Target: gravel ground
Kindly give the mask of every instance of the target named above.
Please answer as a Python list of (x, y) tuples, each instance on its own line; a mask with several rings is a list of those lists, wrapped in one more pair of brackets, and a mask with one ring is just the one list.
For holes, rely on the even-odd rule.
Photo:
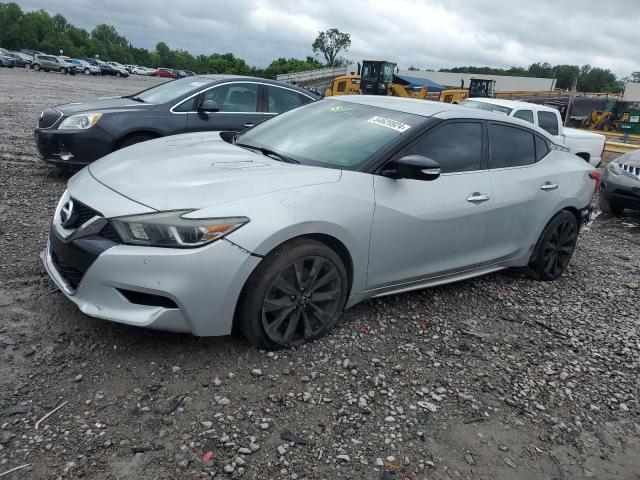
[(0, 473), (30, 463), (5, 478), (180, 479), (184, 478), (339, 479), (640, 479), (639, 373), (640, 359), (640, 216), (629, 214), (622, 218), (597, 217), (581, 234), (577, 251), (564, 277), (553, 283), (534, 282), (511, 270), (443, 287), (366, 302), (348, 311), (333, 332), (310, 346), (274, 354), (256, 350), (238, 337), (202, 338), (142, 330), (84, 317), (47, 279), (37, 253), (44, 247), (52, 211), (65, 186), (66, 177), (37, 160), (31, 134), (39, 113), (46, 106), (98, 96), (131, 93), (158, 81), (150, 78), (92, 78), (0, 69), (0, 386)]

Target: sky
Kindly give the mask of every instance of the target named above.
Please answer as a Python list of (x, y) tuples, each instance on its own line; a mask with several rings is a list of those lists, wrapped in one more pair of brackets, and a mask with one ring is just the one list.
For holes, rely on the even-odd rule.
[(621, 78), (640, 69), (640, 0), (614, 0), (607, 2), (591, 0), (387, 0), (383, 1), (345, 0), (255, 0), (233, 1), (211, 0), (16, 0), (24, 10), (45, 9), (51, 14), (60, 13), (71, 23), (89, 30), (99, 23), (111, 24), (135, 46), (153, 49), (157, 42), (164, 41), (173, 49), (180, 48), (195, 54), (230, 53), (245, 59), (249, 64), (264, 67), (277, 57), (303, 58), (313, 54), (311, 46), (318, 32), (334, 27), (351, 34), (351, 48), (342, 56), (354, 62), (364, 59), (383, 59), (397, 62), (400, 68), (416, 67), (435, 69), (458, 66), (526, 67), (532, 63), (546, 61), (552, 64), (588, 64), (610, 69)]

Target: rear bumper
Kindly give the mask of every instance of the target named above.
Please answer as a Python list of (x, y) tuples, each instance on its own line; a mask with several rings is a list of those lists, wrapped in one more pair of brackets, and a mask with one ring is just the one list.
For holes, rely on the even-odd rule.
[(73, 130), (43, 129), (37, 128), (34, 132), (34, 140), (36, 144), (38, 156), (47, 163), (80, 167), (85, 166), (111, 152), (115, 139), (97, 125), (85, 130)]

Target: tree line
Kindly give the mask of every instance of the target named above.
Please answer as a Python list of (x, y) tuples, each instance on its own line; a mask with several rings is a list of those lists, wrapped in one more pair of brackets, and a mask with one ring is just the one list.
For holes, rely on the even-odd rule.
[(43, 10), (24, 12), (15, 2), (0, 4), (0, 47), (17, 50), (25, 48), (56, 54), (63, 50), (63, 54), (75, 58), (86, 58), (98, 55), (100, 59), (128, 64), (189, 70), (199, 73), (210, 73), (248, 75), (272, 78), (279, 74), (311, 70), (326, 66), (311, 55), (303, 59), (287, 58), (278, 58), (265, 68), (259, 68), (248, 64), (245, 60), (230, 53), (214, 53), (210, 55), (194, 55), (182, 49), (172, 49), (164, 42), (157, 42), (154, 51), (134, 46), (111, 25), (99, 24), (91, 32), (70, 24), (62, 14), (51, 15)]
[[(217, 53), (196, 56), (182, 49), (172, 49), (164, 42), (158, 42), (153, 51), (134, 46), (111, 25), (99, 24), (91, 32), (70, 24), (62, 14), (51, 15), (43, 10), (25, 12), (15, 3), (0, 3), (0, 46), (9, 49), (27, 48), (56, 54), (61, 50), (70, 57), (85, 58), (98, 55), (100, 59), (119, 62), (123, 64), (131, 64), (189, 70), (199, 73), (215, 73), (260, 76), (273, 79), (279, 74), (298, 72), (348, 63), (338, 55), (352, 45), (350, 35), (333, 28), (319, 34), (312, 45), (313, 52), (324, 57), (324, 63), (311, 55), (303, 59), (283, 58), (274, 59), (267, 68), (259, 68), (248, 64), (245, 60), (230, 53)], [(556, 78), (556, 88), (570, 89), (576, 78), (578, 91), (619, 93), (623, 88), (623, 80), (640, 81), (640, 72), (635, 72), (627, 79), (619, 80), (611, 70), (592, 66), (560, 65), (553, 66), (548, 63), (535, 63), (526, 68), (521, 67), (501, 68), (467, 66), (443, 69), (439, 71), (488, 75), (486, 74)], [(409, 69), (418, 70), (413, 65)]]

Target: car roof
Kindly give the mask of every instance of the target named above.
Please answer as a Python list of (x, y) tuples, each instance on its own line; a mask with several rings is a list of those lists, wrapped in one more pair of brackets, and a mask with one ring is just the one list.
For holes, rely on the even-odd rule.
[(553, 112), (557, 112), (557, 109), (549, 106), (543, 105), (520, 101), (510, 100), (505, 99), (487, 98), (472, 98), (468, 100), (475, 101), (502, 106), (515, 109), (530, 109), (549, 111)]
[(474, 108), (465, 107), (461, 105), (425, 100), (405, 98), (390, 96), (356, 95), (328, 96), (326, 100), (355, 103), (428, 117), (435, 117), (443, 120), (460, 118), (461, 119), (493, 120), (508, 123), (527, 128), (543, 136), (553, 143), (557, 143), (553, 136), (544, 130), (533, 124), (524, 120), (495, 113), (485, 110)]
[(250, 81), (257, 82), (279, 86), (293, 90), (315, 99), (319, 99), (320, 97), (312, 92), (289, 83), (259, 77), (223, 74), (198, 74), (193, 76), (189, 77), (192, 81), (197, 81), (198, 79), (211, 82), (211, 83), (225, 81)]

